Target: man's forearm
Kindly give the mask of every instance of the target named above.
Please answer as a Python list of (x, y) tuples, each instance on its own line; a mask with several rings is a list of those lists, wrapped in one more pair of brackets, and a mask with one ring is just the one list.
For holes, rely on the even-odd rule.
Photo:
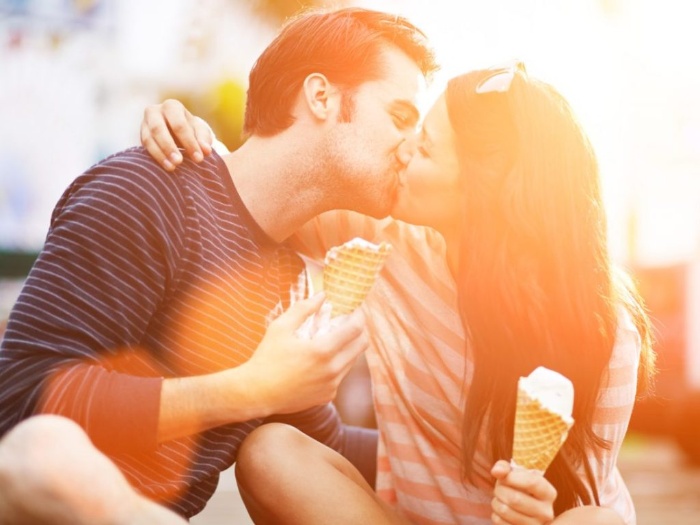
[(273, 408), (266, 404), (265, 397), (260, 390), (260, 386), (250, 375), (246, 366), (242, 366), (207, 375), (168, 379), (163, 381), (161, 396), (158, 430), (158, 441), (162, 442), (197, 433), (222, 425), (265, 417), (274, 412)]

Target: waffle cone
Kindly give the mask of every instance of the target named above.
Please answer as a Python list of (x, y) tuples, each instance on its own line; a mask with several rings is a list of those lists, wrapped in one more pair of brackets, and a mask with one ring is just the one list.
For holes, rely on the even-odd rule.
[(360, 244), (351, 241), (341, 246), (333, 248), (329, 251), (323, 273), (323, 287), (327, 300), (332, 306), (331, 317), (348, 314), (355, 310), (363, 301), (372, 287), (390, 249), (390, 245), (384, 242), (379, 245), (373, 245), (364, 241)]
[(518, 392), (513, 443), (513, 463), (521, 467), (545, 472), (553, 460), (566, 439), (572, 423), (567, 423), (560, 415), (549, 410), (542, 406), (538, 400), (529, 396), (522, 388), (518, 388)]

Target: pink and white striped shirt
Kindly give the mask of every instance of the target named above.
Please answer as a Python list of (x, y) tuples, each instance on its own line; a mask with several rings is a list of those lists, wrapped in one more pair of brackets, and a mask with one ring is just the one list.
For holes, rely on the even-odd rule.
[[(379, 278), (363, 306), (371, 336), (367, 358), (372, 378), (374, 403), (380, 435), (376, 488), (379, 496), (392, 504), (413, 523), (424, 525), (453, 524), (490, 524), (492, 487), (485, 482), (473, 485), (463, 481), (461, 474), (460, 451), (464, 396), (471, 382), (472, 364), (466, 355), (464, 331), (458, 314), (456, 284), (447, 266), (444, 239), (432, 230), (390, 220), (378, 221), (350, 212), (330, 212), (309, 223), (298, 235), (301, 250), (315, 258), (322, 258), (327, 249), (356, 236), (375, 242), (388, 241), (393, 247)], [(617, 456), (628, 425), (635, 397), (640, 348), (640, 338), (628, 315), (622, 313), (609, 369), (609, 383), (602, 391), (594, 419), (594, 429), (599, 436), (610, 441), (613, 446), (598, 458), (590, 454), (602, 505), (615, 508), (629, 525), (636, 523), (634, 508), (628, 491), (616, 467)], [(487, 474), (492, 465), (477, 451), (476, 469)]]

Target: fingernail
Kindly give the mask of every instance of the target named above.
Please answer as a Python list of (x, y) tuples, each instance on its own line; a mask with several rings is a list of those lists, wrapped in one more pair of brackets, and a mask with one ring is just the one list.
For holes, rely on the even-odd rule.
[(203, 156), (201, 152), (198, 151), (193, 154), (193, 158), (195, 161), (196, 162), (200, 162), (203, 160)]
[(169, 171), (174, 169), (175, 167), (169, 160), (165, 159), (163, 162), (163, 165), (165, 169)]
[(182, 160), (182, 155), (178, 152), (174, 152), (170, 154), (170, 158), (174, 164), (177, 164), (181, 162)]

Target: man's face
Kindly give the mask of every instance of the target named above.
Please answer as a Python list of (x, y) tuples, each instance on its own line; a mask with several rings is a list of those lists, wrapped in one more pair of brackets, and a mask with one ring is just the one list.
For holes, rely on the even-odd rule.
[(444, 93), (428, 112), (416, 141), (417, 150), (405, 172), (405, 183), (401, 188), (396, 203), (390, 214), (395, 218), (414, 224), (430, 226), (445, 233), (458, 227), (461, 188), (459, 184), (460, 167), (456, 149), (456, 139), (450, 123)]
[(384, 74), (380, 79), (363, 83), (350, 94), (345, 92), (345, 97), (351, 96), (348, 115), (340, 115), (326, 139), (326, 152), (331, 159), (330, 165), (335, 173), (334, 181), (339, 185), (336, 189), (342, 200), (339, 207), (350, 209), (376, 217), (385, 217), (394, 205), (405, 167), (412, 155), (412, 142), (405, 139), (413, 139), (419, 116), (416, 99), (424, 87), (425, 81), (417, 65), (398, 49), (388, 46), (384, 53)]

